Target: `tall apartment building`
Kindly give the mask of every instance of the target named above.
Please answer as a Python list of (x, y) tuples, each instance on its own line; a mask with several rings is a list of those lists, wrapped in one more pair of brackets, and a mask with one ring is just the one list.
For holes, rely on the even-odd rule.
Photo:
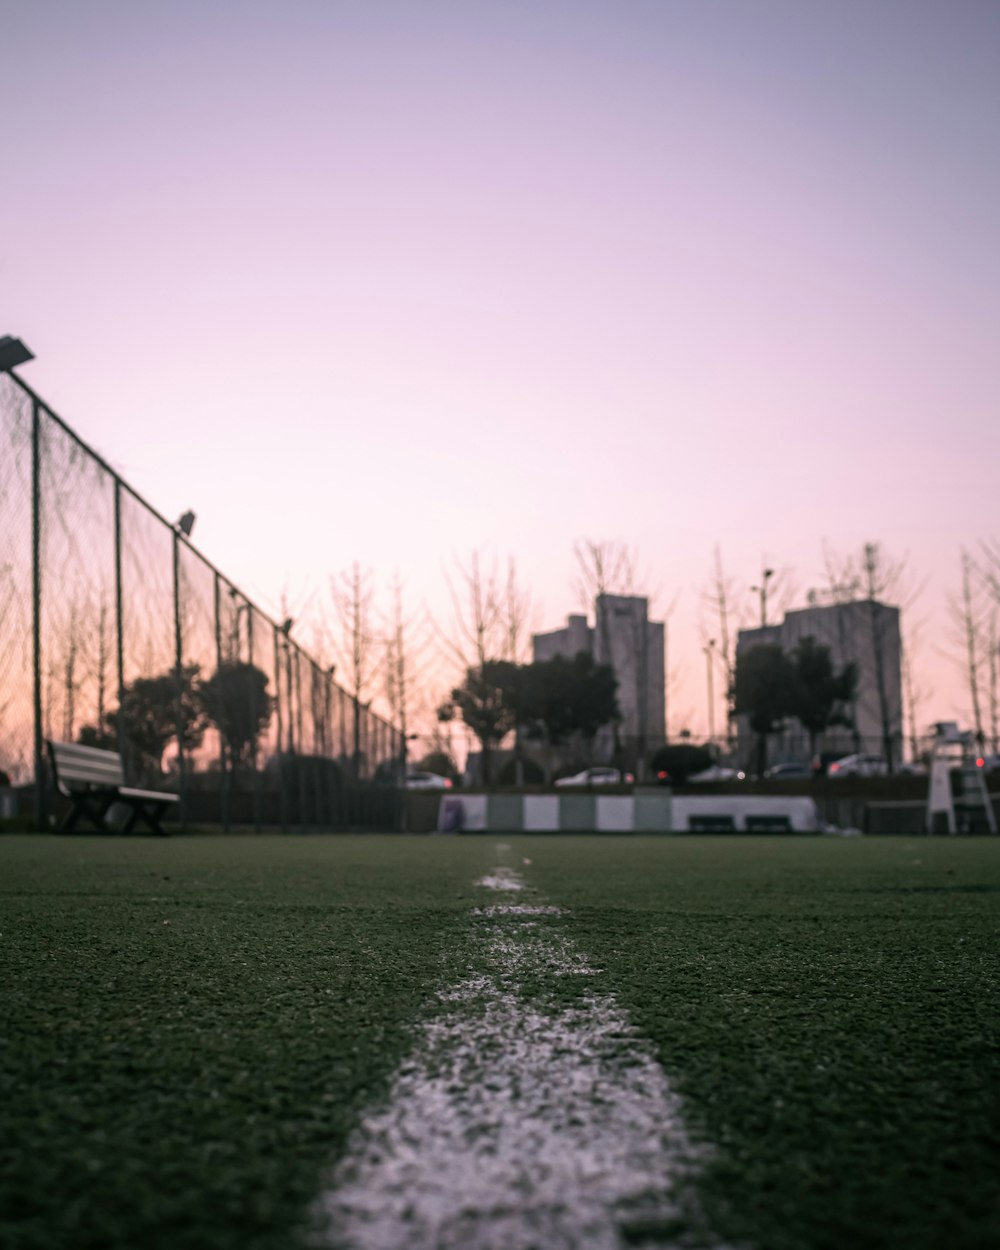
[[(853, 728), (833, 727), (822, 736), (822, 750), (842, 750), (845, 754), (862, 750), (884, 755), (883, 721), (888, 725), (894, 764), (900, 761), (903, 738), (900, 609), (874, 600), (855, 600), (841, 603), (815, 604), (786, 613), (782, 624), (738, 631), (737, 654), (763, 643), (777, 643), (789, 652), (807, 635), (829, 648), (836, 669), (854, 661), (858, 669), (856, 696), (851, 710)], [(784, 758), (805, 759), (808, 752), (808, 736), (796, 720), (791, 722), (781, 734), (774, 735), (769, 748), (772, 761)], [(745, 717), (739, 717), (738, 729), (741, 757), (749, 759), (752, 735)]]
[[(621, 718), (617, 734), (631, 768), (665, 741), (665, 704), (664, 623), (648, 620), (648, 599), (642, 596), (605, 594), (597, 596), (594, 610), (595, 624), (590, 626), (585, 615), (570, 615), (563, 629), (532, 635), (533, 658), (537, 663), (561, 655), (568, 658), (581, 652), (591, 655), (597, 663), (610, 665), (618, 682), (617, 695)], [(612, 729), (601, 732), (595, 745), (600, 754), (610, 759), (614, 739)]]

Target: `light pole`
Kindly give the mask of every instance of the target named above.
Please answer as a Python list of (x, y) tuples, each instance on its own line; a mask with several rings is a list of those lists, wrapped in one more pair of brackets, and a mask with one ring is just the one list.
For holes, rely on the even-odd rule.
[(774, 570), (769, 568), (762, 569), (760, 586), (751, 586), (751, 592), (758, 592), (760, 597), (761, 628), (766, 627), (767, 621), (767, 589), (769, 580), (774, 576)]
[(713, 667), (716, 641), (714, 638), (709, 640), (704, 649), (707, 667), (707, 696), (708, 708), (709, 742), (710, 749), (714, 748), (714, 704), (713, 681)]
[[(41, 662), (41, 579), (42, 515), (41, 511), (42, 455), (42, 420), (40, 404), (37, 396), (32, 395), (31, 446), (31, 522), (32, 564), (31, 583), (32, 605), (33, 763), (34, 781), (33, 813), (36, 830), (41, 830), (46, 822), (47, 806), (45, 788)], [(9, 335), (0, 336), (0, 375), (34, 359), (34, 355), (21, 340)], [(14, 381), (21, 382), (12, 374)]]
[(16, 367), (26, 363), (34, 359), (34, 355), (21, 340), (10, 335), (0, 336), (0, 373), (7, 372)]

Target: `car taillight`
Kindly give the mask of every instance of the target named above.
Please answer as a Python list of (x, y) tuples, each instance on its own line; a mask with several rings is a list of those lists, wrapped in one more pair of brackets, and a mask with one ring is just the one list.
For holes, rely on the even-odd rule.
[(835, 762), (831, 763), (828, 770), (831, 774), (840, 771), (840, 764)]
[(451, 778), (446, 778), (444, 781), (444, 788), (451, 789), (453, 784)]
[(985, 759), (980, 757), (976, 761), (976, 766), (979, 768), (983, 768), (985, 765)]
[(657, 779), (661, 781), (669, 779), (669, 773), (664, 770), (660, 770), (657, 774)]

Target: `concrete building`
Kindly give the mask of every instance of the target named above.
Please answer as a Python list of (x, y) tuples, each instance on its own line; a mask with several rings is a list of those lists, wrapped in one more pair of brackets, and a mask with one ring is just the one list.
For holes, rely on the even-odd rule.
[[(900, 608), (869, 599), (826, 604), (812, 603), (805, 608), (787, 612), (781, 624), (738, 631), (737, 658), (744, 651), (763, 643), (776, 643), (789, 652), (807, 635), (830, 649), (833, 663), (838, 670), (851, 661), (859, 668), (856, 696), (851, 712), (854, 727), (833, 727), (825, 733), (818, 745), (821, 750), (848, 753), (864, 751), (884, 756), (883, 719), (888, 726), (894, 766), (901, 761), (903, 737)], [(781, 733), (773, 735), (769, 747), (769, 763), (808, 759), (809, 736), (794, 719)], [(740, 758), (745, 761), (752, 759), (753, 737), (745, 716), (737, 719)]]
[[(627, 766), (635, 770), (638, 764), (665, 741), (665, 704), (664, 623), (648, 620), (648, 598), (630, 595), (599, 595), (595, 601), (595, 624), (590, 626), (585, 615), (570, 615), (564, 628), (532, 636), (533, 660), (539, 662), (561, 655), (569, 658), (581, 652), (591, 655), (597, 663), (610, 665), (618, 682), (617, 696), (621, 717), (617, 736)], [(595, 747), (601, 757), (611, 760), (614, 747), (614, 731), (610, 727), (599, 735)]]

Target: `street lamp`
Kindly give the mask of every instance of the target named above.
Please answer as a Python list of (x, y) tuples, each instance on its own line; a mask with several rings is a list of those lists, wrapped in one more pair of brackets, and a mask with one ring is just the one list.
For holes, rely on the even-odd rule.
[(33, 359), (34, 355), (20, 339), (8, 335), (0, 337), (0, 373), (6, 372)]
[(751, 592), (758, 592), (760, 596), (761, 624), (761, 628), (766, 627), (767, 621), (766, 617), (767, 609), (767, 590), (768, 582), (774, 575), (775, 570), (765, 567), (762, 571), (760, 586), (751, 586)]

